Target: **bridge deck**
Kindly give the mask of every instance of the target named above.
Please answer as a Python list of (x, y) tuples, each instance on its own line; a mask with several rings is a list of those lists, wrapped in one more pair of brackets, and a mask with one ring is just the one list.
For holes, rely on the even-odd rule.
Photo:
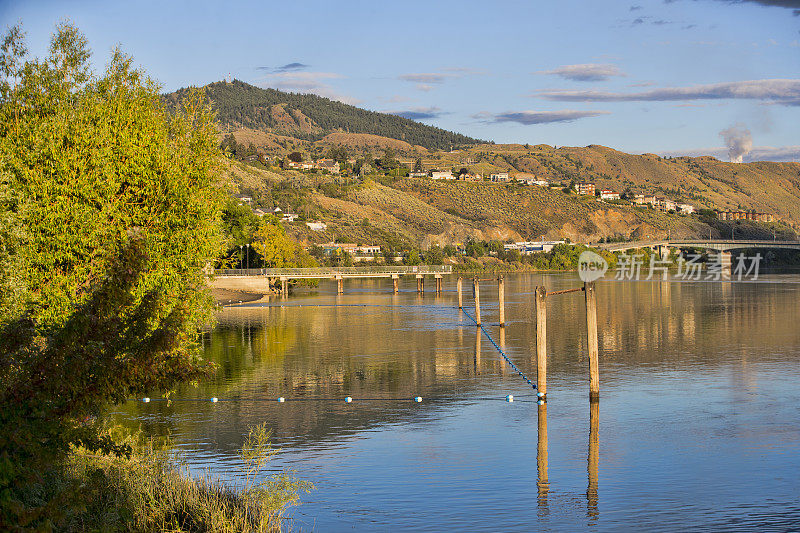
[(700, 240), (678, 239), (670, 239), (668, 240), (661, 240), (602, 244), (597, 247), (610, 251), (622, 251), (640, 248), (653, 248), (657, 246), (675, 247), (679, 248), (686, 247), (702, 248), (723, 251), (738, 249), (757, 248), (790, 249), (800, 249), (800, 242), (796, 241), (754, 240), (737, 240), (709, 239)]
[(402, 266), (400, 267), (326, 267), (304, 268), (276, 268), (254, 269), (219, 269), (215, 271), (216, 276), (233, 277), (258, 276), (270, 278), (303, 279), (354, 278), (385, 277), (412, 275), (437, 275), (452, 274), (452, 266)]

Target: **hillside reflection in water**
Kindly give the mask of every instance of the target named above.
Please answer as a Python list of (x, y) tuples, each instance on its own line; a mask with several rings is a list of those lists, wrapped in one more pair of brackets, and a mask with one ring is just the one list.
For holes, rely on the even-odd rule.
[[(318, 486), (292, 514), (295, 528), (307, 530), (549, 530), (688, 529), (763, 530), (800, 528), (800, 387), (799, 277), (773, 276), (770, 283), (601, 283), (597, 286), (602, 400), (589, 408), (583, 293), (555, 296), (548, 302), (548, 405), (537, 407), (532, 389), (504, 364), (491, 343), (455, 307), (455, 279), (446, 279), (443, 294), (417, 295), (413, 278), (402, 282), (400, 294), (393, 295), (389, 280), (346, 280), (344, 295), (336, 295), (333, 282), (267, 304), (224, 309), (216, 328), (202, 337), (206, 355), (220, 365), (214, 381), (178, 390), (176, 402), (127, 403), (118, 417), (150, 434), (170, 434), (196, 467), (210, 467), (220, 477), (235, 476), (236, 453), (249, 426), (267, 421), (282, 449), (272, 468), (289, 467)], [(579, 285), (573, 275), (506, 275), (506, 326), (501, 335), (497, 322), (496, 286), (485, 282), (481, 292), (483, 320), (494, 338), (527, 376), (536, 376), (533, 290), (540, 283), (553, 290)], [(473, 305), (465, 291), (465, 306)]]

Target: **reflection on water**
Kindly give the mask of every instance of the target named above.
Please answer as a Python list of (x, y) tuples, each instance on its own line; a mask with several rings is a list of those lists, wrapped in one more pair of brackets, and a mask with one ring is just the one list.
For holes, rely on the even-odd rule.
[[(170, 434), (196, 468), (210, 466), (218, 476), (235, 476), (232, 466), (249, 426), (267, 421), (282, 449), (273, 468), (291, 467), (318, 487), (293, 514), (295, 527), (310, 530), (528, 530), (635, 529), (657, 530), (692, 529), (791, 529), (800, 523), (799, 483), (795, 474), (800, 468), (800, 372), (799, 285), (796, 277), (773, 277), (777, 283), (599, 283), (597, 289), (603, 424), (603, 462), (599, 462), (599, 404), (587, 402), (588, 366), (582, 292), (548, 301), (548, 404), (537, 406), (532, 389), (506, 367), (493, 345), (456, 309), (455, 279), (444, 279), (442, 293), (416, 294), (416, 279), (401, 280), (399, 294), (393, 294), (391, 280), (347, 280), (344, 295), (337, 295), (335, 282), (264, 304), (224, 309), (216, 328), (201, 337), (205, 355), (220, 366), (213, 381), (179, 389), (174, 402), (128, 403), (119, 412), (120, 419), (151, 434)], [(498, 328), (497, 285), (487, 283), (481, 292), (482, 322), (503, 351), (530, 377), (536, 374), (534, 287), (541, 284), (554, 291), (578, 285), (573, 276), (524, 274), (505, 276), (506, 327)], [(759, 491), (741, 490), (742, 478)], [(473, 306), (466, 290), (464, 308)]]

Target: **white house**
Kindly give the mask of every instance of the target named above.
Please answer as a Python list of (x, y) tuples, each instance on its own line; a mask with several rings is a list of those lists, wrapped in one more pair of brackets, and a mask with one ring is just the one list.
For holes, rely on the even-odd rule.
[(432, 171), (431, 174), (431, 178), (435, 180), (452, 180), (456, 178), (451, 171)]
[(677, 209), (679, 213), (684, 214), (691, 214), (695, 213), (695, 207), (689, 204), (682, 203), (677, 205)]
[(306, 222), (306, 225), (313, 231), (325, 231), (327, 228), (327, 224), (323, 222), (318, 221), (314, 221), (312, 222)]
[(491, 174), (489, 179), (493, 182), (508, 182), (510, 181), (510, 177), (508, 173), (504, 172), (505, 173), (499, 173)]
[(615, 192), (611, 190), (601, 190), (600, 193), (600, 199), (603, 200), (619, 200), (620, 198), (620, 194)]

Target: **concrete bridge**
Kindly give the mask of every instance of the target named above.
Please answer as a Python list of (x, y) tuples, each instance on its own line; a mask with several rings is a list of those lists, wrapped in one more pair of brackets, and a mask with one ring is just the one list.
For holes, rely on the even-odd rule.
[(610, 243), (597, 245), (598, 248), (610, 251), (623, 251), (642, 248), (650, 248), (654, 249), (665, 248), (699, 248), (721, 252), (726, 252), (733, 250), (759, 248), (784, 249), (791, 249), (800, 250), (800, 241), (753, 240), (688, 239), (667, 239), (661, 240)]
[(275, 268), (249, 269), (219, 269), (215, 271), (214, 287), (235, 290), (253, 291), (263, 293), (271, 292), (271, 286), (280, 282), (282, 292), (287, 293), (289, 280), (308, 279), (332, 279), (337, 280), (337, 293), (343, 293), (343, 282), (345, 278), (391, 278), (393, 282), (394, 292), (398, 292), (398, 284), (400, 276), (415, 276), (417, 280), (417, 288), (420, 293), (424, 290), (424, 276), (433, 276), (435, 280), (437, 293), (441, 291), (441, 280), (443, 275), (452, 274), (452, 266), (432, 266), (422, 265), (416, 266), (357, 267)]

